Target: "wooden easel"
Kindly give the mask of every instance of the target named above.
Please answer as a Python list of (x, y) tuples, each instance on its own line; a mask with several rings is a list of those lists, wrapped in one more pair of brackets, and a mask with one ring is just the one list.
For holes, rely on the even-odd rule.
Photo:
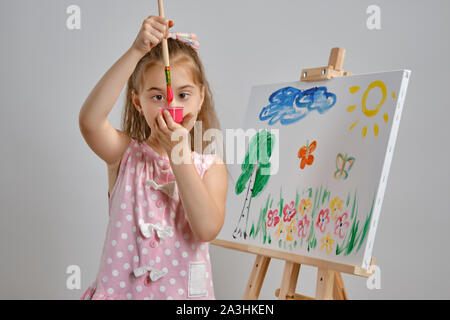
[[(242, 244), (230, 241), (216, 239), (210, 243), (215, 245), (227, 248), (257, 254), (245, 292), (243, 300), (253, 300), (258, 299), (262, 286), (271, 258), (277, 258), (285, 261), (285, 265), (280, 288), (275, 291), (275, 295), (281, 300), (305, 300), (326, 299), (347, 300), (348, 298), (342, 278), (341, 272), (364, 277), (370, 277), (372, 274), (372, 267), (375, 263), (375, 258), (372, 257), (368, 270), (362, 268), (362, 267), (337, 263), (295, 254), (287, 253), (271, 249), (262, 248), (255, 246)], [(327, 80), (337, 77), (351, 75), (353, 74), (342, 70), (345, 54), (345, 49), (339, 48), (332, 48), (327, 66), (302, 70), (300, 81), (316, 81)], [(295, 292), (301, 264), (313, 266), (318, 268), (315, 297), (309, 297)]]

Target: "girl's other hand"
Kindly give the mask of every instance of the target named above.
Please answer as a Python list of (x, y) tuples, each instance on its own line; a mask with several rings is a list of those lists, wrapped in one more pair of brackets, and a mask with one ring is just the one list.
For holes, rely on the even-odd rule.
[(140, 30), (134, 42), (133, 41), (132, 49), (134, 49), (143, 55), (144, 55), (161, 42), (164, 38), (168, 38), (169, 28), (173, 26), (173, 22), (163, 17), (157, 16), (150, 16), (143, 21), (143, 22)]

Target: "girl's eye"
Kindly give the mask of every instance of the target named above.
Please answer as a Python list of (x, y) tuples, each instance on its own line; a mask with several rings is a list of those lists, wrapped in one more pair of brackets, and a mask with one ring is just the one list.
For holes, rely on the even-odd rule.
[(187, 93), (180, 93), (180, 97), (183, 99), (185, 99), (189, 97), (191, 95)]
[(160, 101), (164, 99), (164, 96), (162, 95), (156, 95), (152, 97), (153, 100)]

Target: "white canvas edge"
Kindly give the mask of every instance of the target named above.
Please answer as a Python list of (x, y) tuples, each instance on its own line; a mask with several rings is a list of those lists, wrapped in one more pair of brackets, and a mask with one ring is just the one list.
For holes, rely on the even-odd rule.
[(394, 115), (394, 118), (388, 142), (388, 146), (383, 166), (381, 177), (379, 184), (370, 224), (368, 236), (365, 244), (362, 268), (368, 269), (370, 265), (376, 232), (380, 214), (390, 168), (392, 160), (399, 128), (400, 121), (409, 80), (411, 72), (410, 70), (403, 70), (404, 72), (401, 82), (399, 95), (396, 108)]

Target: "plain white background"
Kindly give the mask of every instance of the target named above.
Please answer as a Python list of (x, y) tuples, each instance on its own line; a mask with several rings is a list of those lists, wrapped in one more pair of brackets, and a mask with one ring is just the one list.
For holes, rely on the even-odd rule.
[[(449, 106), (448, 91), (450, 65), (449, 26), (447, 21), (450, 5), (448, 1), (293, 1), (281, 0), (267, 1), (209, 0), (185, 1), (165, 0), (166, 16), (175, 21), (174, 31), (197, 33), (200, 43), (200, 54), (212, 87), (222, 129), (237, 127), (237, 115), (244, 114), (252, 85), (297, 80), (302, 68), (326, 65), (331, 47), (339, 46), (348, 50), (343, 68), (357, 74), (410, 68), (412, 72), (377, 233), (373, 254), (381, 271), (381, 290), (368, 290), (365, 278), (343, 275), (350, 299), (414, 299), (449, 298), (450, 280), (444, 275), (450, 266), (448, 239), (450, 181), (448, 131)], [(105, 72), (130, 46), (146, 16), (157, 14), (157, 1), (141, 1), (97, 0), (93, 1), (8, 0), (0, 2), (1, 75), (1, 134), (0, 299), (78, 299), (97, 274), (108, 218), (106, 165), (89, 148), (81, 136), (78, 125), (79, 110), (90, 91)], [(256, 256), (227, 249), (210, 246), (216, 299), (241, 299)], [(260, 299), (275, 299), (274, 291), (280, 286), (283, 265), (281, 261), (272, 260), (260, 295)], [(315, 293), (316, 269), (302, 266), (297, 291), (311, 296)], [(66, 29), (66, 8), (73, 3), (81, 7), (81, 30)], [(366, 8), (373, 3), (381, 7), (381, 30), (368, 30)], [(77, 264), (81, 270), (81, 290), (68, 290), (66, 268)], [(123, 94), (108, 118), (119, 129), (123, 103)]]

